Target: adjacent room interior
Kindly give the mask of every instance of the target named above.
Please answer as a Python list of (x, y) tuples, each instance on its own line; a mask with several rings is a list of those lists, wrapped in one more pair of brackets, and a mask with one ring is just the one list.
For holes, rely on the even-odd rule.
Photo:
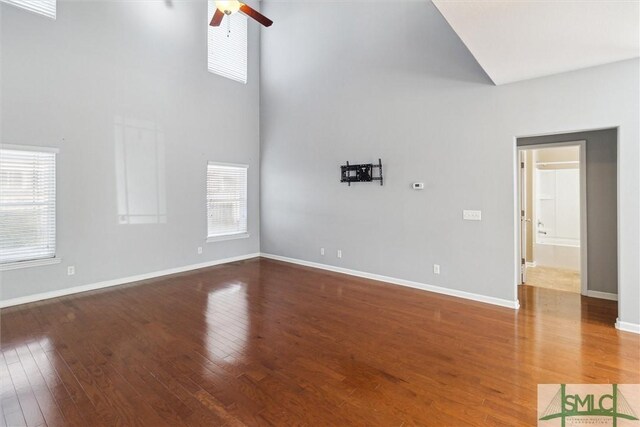
[[(0, 426), (352, 426), (570, 425), (575, 420), (640, 423), (640, 397), (640, 1), (456, 1), (340, 2), (150, 0), (146, 1), (0, 0)], [(566, 409), (562, 398), (586, 394), (612, 395), (612, 407)]]
[(543, 287), (577, 293), (581, 293), (581, 246), (580, 242), (581, 216), (581, 180), (580, 145), (569, 145), (560, 147), (549, 146), (545, 148), (520, 150), (523, 183), (519, 186), (520, 191), (521, 209), (523, 214), (521, 236), (524, 236), (522, 248), (524, 263), (522, 284)]

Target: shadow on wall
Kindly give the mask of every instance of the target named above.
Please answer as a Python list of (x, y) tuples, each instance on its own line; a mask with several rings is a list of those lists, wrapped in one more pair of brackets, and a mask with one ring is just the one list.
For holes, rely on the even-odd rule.
[(166, 209), (165, 162), (164, 134), (155, 122), (125, 118), (116, 115), (114, 123), (116, 167), (116, 176), (118, 215), (118, 224), (122, 225), (167, 223)]

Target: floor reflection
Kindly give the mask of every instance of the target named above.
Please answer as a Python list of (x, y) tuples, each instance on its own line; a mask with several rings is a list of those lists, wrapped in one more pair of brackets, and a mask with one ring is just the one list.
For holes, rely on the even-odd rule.
[(247, 343), (249, 339), (250, 323), (248, 305), (247, 284), (238, 282), (219, 289), (214, 290), (208, 294), (206, 316), (206, 335), (204, 345), (211, 359), (215, 361), (222, 361), (226, 363), (234, 363), (245, 354)]

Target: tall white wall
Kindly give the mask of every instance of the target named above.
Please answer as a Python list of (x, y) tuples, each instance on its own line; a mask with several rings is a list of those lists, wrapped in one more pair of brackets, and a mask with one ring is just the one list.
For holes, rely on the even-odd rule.
[[(266, 2), (264, 10), (277, 24), (262, 33), (261, 90), (261, 164), (262, 251), (275, 254), (435, 285), (510, 300), (516, 299), (515, 190), (515, 137), (619, 126), (619, 227), (621, 239), (619, 256), (620, 318), (625, 322), (640, 323), (639, 179), (639, 60), (634, 60), (497, 87), (491, 82), (431, 2), (364, 3), (360, 2)], [(385, 185), (368, 184), (348, 185), (339, 183), (339, 166), (348, 160), (353, 163), (374, 161), (381, 156), (385, 169)], [(482, 222), (462, 221), (462, 209), (482, 209)], [(426, 183), (423, 191), (413, 191), (409, 185), (416, 180)], [(433, 263), (441, 264), (441, 275), (433, 275)], [(342, 249), (343, 258), (337, 259), (336, 250)], [(326, 255), (321, 257), (319, 247), (326, 248)]]
[[(1, 95), (0, 140), (4, 143), (60, 147), (58, 166), (57, 245), (61, 264), (1, 272), (1, 299), (8, 299), (252, 253), (259, 252), (259, 31), (254, 24), (249, 27), (249, 81), (246, 86), (207, 72), (207, 2), (58, 1), (57, 20), (53, 21), (0, 3)], [(206, 244), (205, 190), (207, 160), (249, 164), (249, 239)], [(66, 276), (68, 265), (75, 265), (76, 275)], [(203, 246), (203, 255), (197, 255), (197, 246)], [(125, 164), (127, 175), (121, 173)]]

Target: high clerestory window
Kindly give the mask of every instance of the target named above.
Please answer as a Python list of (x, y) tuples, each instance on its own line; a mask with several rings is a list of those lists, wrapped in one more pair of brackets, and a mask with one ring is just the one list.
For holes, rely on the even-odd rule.
[[(220, 26), (216, 27), (208, 26), (208, 71), (237, 81), (243, 83), (247, 84), (247, 17), (239, 13), (234, 13), (224, 17)], [(216, 6), (214, 1), (208, 1), (208, 18), (210, 21), (216, 10)]]

